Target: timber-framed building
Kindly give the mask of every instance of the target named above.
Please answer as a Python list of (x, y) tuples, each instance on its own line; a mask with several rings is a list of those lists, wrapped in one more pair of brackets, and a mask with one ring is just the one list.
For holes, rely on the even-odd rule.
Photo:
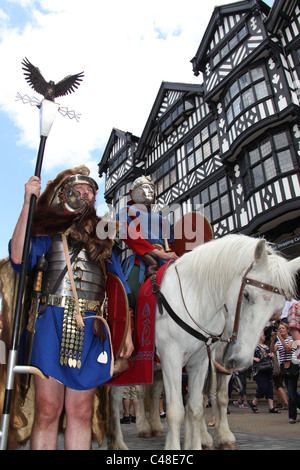
[(272, 9), (260, 0), (245, 0), (215, 8), (202, 40), (192, 60), (191, 74), (202, 77), (201, 83), (191, 84), (162, 82), (141, 136), (113, 129), (99, 165), (99, 176), (105, 175), (105, 200), (119, 210), (124, 196), (128, 195), (131, 182), (140, 174), (150, 175), (156, 184), (157, 204), (161, 206), (176, 206), (176, 211), (169, 215), (172, 223), (187, 211), (202, 209), (212, 225), (215, 238), (231, 233), (241, 233), (262, 237), (276, 244), (281, 251), (292, 257), (299, 255), (300, 246), (300, 9), (298, 0), (275, 0)]

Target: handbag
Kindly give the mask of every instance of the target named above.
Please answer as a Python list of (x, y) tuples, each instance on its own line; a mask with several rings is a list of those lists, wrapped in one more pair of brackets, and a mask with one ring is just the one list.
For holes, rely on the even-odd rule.
[(280, 366), (276, 355), (274, 353), (273, 359), (272, 357), (273, 371), (273, 376), (275, 377), (279, 377), (281, 375)]
[(256, 370), (256, 374), (262, 372), (266, 372), (272, 370), (273, 370), (273, 365), (269, 356), (266, 355), (266, 351), (258, 345), (259, 348), (262, 353), (262, 359), (261, 361), (257, 363), (255, 368)]
[(256, 364), (256, 369), (257, 373), (262, 372), (264, 372), (269, 371), (273, 369), (272, 362), (271, 363), (270, 359), (266, 359)]
[(288, 379), (289, 378), (295, 377), (297, 376), (299, 372), (299, 368), (298, 364), (294, 364), (293, 362), (289, 361), (285, 361), (281, 363), (280, 368), (282, 378)]

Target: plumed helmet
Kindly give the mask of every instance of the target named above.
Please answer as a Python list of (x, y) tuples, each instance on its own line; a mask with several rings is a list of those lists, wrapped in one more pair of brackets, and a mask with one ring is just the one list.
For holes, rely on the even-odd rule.
[[(132, 200), (136, 203), (153, 203), (155, 200), (155, 186), (150, 176), (141, 176), (137, 178), (136, 178), (132, 184), (130, 190), (130, 196)], [(145, 193), (145, 188), (147, 188), (151, 190), (150, 195), (149, 193)]]

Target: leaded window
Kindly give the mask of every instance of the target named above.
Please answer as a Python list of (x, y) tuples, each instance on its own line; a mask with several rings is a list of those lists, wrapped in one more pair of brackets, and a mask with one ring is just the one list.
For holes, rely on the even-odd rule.
[(231, 212), (230, 198), (228, 188), (227, 178), (225, 176), (218, 180), (202, 190), (192, 198), (193, 210), (199, 210), (201, 204), (202, 205), (204, 214), (210, 222), (215, 222)]
[(295, 164), (293, 160), (293, 155), (289, 141), (289, 131), (284, 130), (268, 136), (249, 148), (245, 155), (244, 159), (241, 163), (245, 195), (249, 195), (250, 193), (258, 188), (263, 186), (268, 182), (277, 178), (295, 169)]
[(177, 179), (177, 172), (175, 164), (176, 164), (175, 154), (172, 154), (169, 158), (164, 161), (155, 171), (153, 177), (156, 183), (157, 187), (156, 187), (158, 195), (169, 188), (171, 186), (176, 183)]
[(213, 67), (214, 67), (223, 59), (246, 37), (247, 33), (247, 28), (245, 24), (237, 33), (235, 33), (233, 37), (226, 42), (224, 44), (220, 51), (217, 52), (214, 56), (212, 60)]
[(186, 153), (186, 159), (187, 171), (191, 171), (202, 163), (206, 159), (210, 157), (215, 153), (219, 151), (219, 140), (217, 132), (216, 122), (214, 121), (206, 126), (192, 138), (187, 142), (185, 147)]
[(232, 123), (234, 119), (238, 117), (243, 111), (250, 107), (255, 103), (267, 97), (269, 93), (264, 74), (264, 70), (262, 66), (258, 66), (245, 73), (234, 82), (230, 87), (224, 98), (224, 101), (228, 126)]

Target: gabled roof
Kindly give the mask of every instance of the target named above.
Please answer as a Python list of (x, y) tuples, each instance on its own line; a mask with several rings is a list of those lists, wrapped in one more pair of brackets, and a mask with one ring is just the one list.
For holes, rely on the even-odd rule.
[(194, 74), (197, 75), (202, 71), (207, 61), (207, 54), (210, 44), (219, 25), (222, 21), (224, 17), (235, 15), (240, 15), (251, 12), (254, 9), (258, 7), (265, 15), (268, 15), (270, 11), (270, 7), (261, 0), (245, 0), (243, 1), (215, 7), (207, 28), (196, 54), (191, 61), (193, 68)]
[(295, 9), (297, 4), (298, 4), (298, 0), (274, 0), (274, 3), (271, 9), (268, 19), (266, 23), (269, 31), (274, 34), (278, 34), (282, 30), (290, 24), (292, 14)]
[[(162, 82), (156, 98), (143, 131), (139, 142), (136, 154), (136, 159), (138, 160), (142, 159), (147, 150), (147, 143), (151, 140), (151, 136), (157, 129), (159, 118), (170, 109), (176, 102), (176, 92), (178, 92), (178, 99), (184, 94), (203, 93), (203, 86), (198, 84), (190, 84), (167, 82)], [(174, 100), (169, 107), (164, 106), (165, 99), (166, 95), (169, 91), (174, 92)]]
[(110, 135), (108, 142), (104, 151), (100, 162), (98, 165), (99, 170), (98, 170), (100, 178), (102, 175), (106, 170), (109, 158), (113, 147), (118, 139), (125, 139), (126, 143), (134, 143), (138, 142), (139, 138), (133, 135), (132, 133), (123, 131), (115, 128), (114, 127)]

